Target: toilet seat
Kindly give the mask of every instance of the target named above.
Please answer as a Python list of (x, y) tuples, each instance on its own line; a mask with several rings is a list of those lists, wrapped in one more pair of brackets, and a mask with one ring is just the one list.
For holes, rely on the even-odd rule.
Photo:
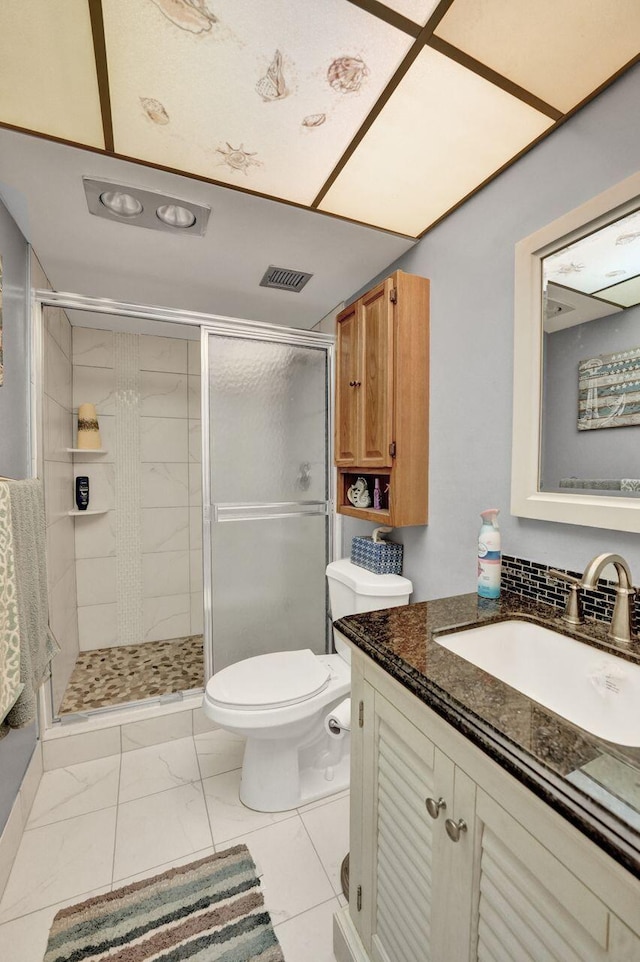
[(246, 711), (257, 711), (267, 708), (280, 708), (304, 702), (323, 691), (327, 686), (331, 677), (330, 668), (308, 649), (298, 651), (278, 652), (248, 658), (227, 667), (211, 678), (206, 687), (206, 694), (210, 702), (221, 707), (230, 709), (235, 708)]

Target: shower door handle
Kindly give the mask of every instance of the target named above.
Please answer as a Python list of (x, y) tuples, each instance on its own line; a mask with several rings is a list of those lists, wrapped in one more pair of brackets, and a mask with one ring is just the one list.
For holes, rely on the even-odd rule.
[(294, 501), (290, 502), (262, 503), (215, 503), (211, 505), (213, 523), (220, 523), (234, 521), (250, 521), (324, 515), (330, 514), (331, 502), (327, 501)]

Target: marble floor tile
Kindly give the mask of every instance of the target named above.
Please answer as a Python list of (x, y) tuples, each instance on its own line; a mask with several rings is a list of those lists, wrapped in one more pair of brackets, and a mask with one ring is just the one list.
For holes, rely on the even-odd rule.
[(240, 837), (235, 840), (235, 844), (245, 843), (263, 872), (262, 885), (266, 906), (275, 925), (335, 897), (331, 884), (299, 816), (295, 816)]
[(0, 924), (9, 920), (63, 900), (77, 901), (81, 894), (110, 884), (113, 861), (116, 815), (116, 807), (78, 816), (26, 831), (23, 836), (0, 906)]
[(167, 871), (172, 868), (188, 864), (214, 854), (215, 849), (212, 845), (204, 849), (158, 865), (151, 866), (140, 872), (128, 877), (114, 882), (111, 890), (115, 890), (126, 885), (149, 878)]
[(109, 885), (79, 895), (68, 900), (49, 906), (0, 925), (0, 959), (4, 962), (42, 962), (46, 948), (50, 927), (55, 916), (60, 909), (80, 901), (103, 894), (111, 889)]
[(145, 718), (138, 721), (126, 722), (121, 727), (122, 754), (132, 751), (173, 741), (192, 737), (192, 713), (188, 710), (177, 711)]
[(200, 773), (193, 738), (189, 737), (123, 753), (120, 783), (119, 801), (124, 802), (150, 795), (193, 782), (200, 782)]
[(118, 800), (118, 787), (120, 767), (120, 755), (112, 755), (106, 757), (84, 762), (44, 773), (35, 798), (27, 825), (27, 829), (37, 828), (48, 824), (116, 805)]
[[(184, 864), (242, 842), (246, 843), (259, 869), (265, 901), (288, 962), (334, 962), (332, 952), (333, 913), (345, 902), (339, 892), (339, 865), (348, 845), (348, 792), (304, 807), (301, 812), (257, 813), (241, 805), (238, 796), (243, 745), (241, 738), (219, 729), (162, 744), (128, 751), (122, 756), (109, 757), (46, 773), (0, 909), (0, 962), (41, 962), (52, 917), (63, 906)], [(90, 812), (87, 807), (115, 801), (119, 781), (122, 787), (119, 805)]]
[(332, 899), (306, 911), (276, 926), (275, 932), (281, 946), (286, 962), (336, 962), (333, 950), (333, 914), (340, 908), (337, 899)]
[(348, 797), (349, 795), (349, 790), (348, 788), (333, 795), (318, 799), (301, 806), (297, 809), (300, 814), (331, 803), (341, 798)]
[(340, 866), (349, 849), (349, 800), (348, 796), (336, 800), (328, 804), (303, 813), (300, 816), (328, 875), (336, 895), (341, 892), (340, 875)]
[(223, 843), (242, 835), (293, 817), (297, 817), (297, 812), (264, 813), (250, 810), (240, 802), (239, 791), (241, 771), (236, 770), (202, 779), (214, 843), (217, 849)]
[(117, 881), (143, 871), (152, 866), (195, 853), (212, 845), (212, 841), (202, 789), (200, 783), (193, 783), (119, 804), (113, 879)]
[(244, 754), (245, 740), (242, 736), (221, 729), (195, 735), (194, 740), (202, 777), (206, 778), (241, 768)]

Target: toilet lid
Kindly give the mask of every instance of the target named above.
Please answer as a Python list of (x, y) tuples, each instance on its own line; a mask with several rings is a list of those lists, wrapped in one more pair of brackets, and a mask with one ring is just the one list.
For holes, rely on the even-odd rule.
[(235, 707), (247, 710), (257, 710), (268, 707), (283, 707), (305, 701), (324, 689), (330, 679), (330, 669), (308, 649), (296, 651), (271, 653), (246, 659), (228, 667), (213, 676), (207, 684), (207, 694), (211, 701), (225, 707)]

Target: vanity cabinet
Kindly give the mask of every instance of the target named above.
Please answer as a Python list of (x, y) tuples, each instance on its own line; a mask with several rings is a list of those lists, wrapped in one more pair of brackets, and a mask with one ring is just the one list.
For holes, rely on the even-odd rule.
[(352, 747), (350, 905), (336, 916), (334, 948), (338, 962), (601, 962), (639, 962), (640, 954), (639, 882), (359, 651), (352, 652)]
[[(398, 526), (427, 523), (429, 284), (427, 279), (397, 271), (341, 312), (337, 318), (336, 400), (335, 409), (335, 462), (338, 468), (338, 511), (361, 519)], [(347, 499), (347, 490), (360, 475), (366, 478), (372, 500), (375, 479), (378, 479), (383, 501), (381, 509), (355, 507)]]

